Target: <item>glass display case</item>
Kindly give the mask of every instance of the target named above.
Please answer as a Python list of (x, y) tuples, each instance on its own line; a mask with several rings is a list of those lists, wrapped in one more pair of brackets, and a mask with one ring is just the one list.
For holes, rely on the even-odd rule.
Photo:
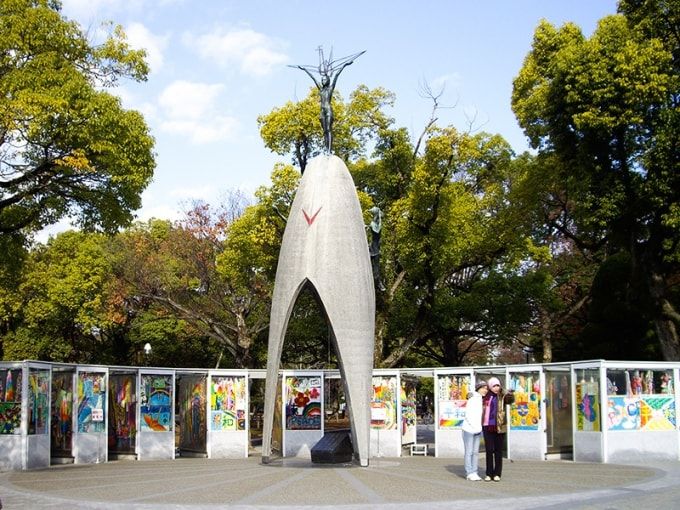
[(371, 428), (385, 430), (397, 430), (397, 379), (396, 375), (386, 375), (372, 377), (373, 394), (370, 402), (371, 410)]
[(601, 420), (600, 383), (600, 370), (596, 368), (589, 368), (575, 370), (576, 377), (575, 398), (576, 431), (591, 431), (599, 432), (601, 429)]
[(137, 424), (136, 420), (137, 408), (136, 373), (109, 373), (109, 417), (108, 438), (109, 454), (131, 455), (135, 453), (136, 445)]
[(471, 387), (471, 377), (467, 374), (439, 374), (436, 379), (437, 383), (438, 406), (437, 427), (440, 429), (458, 429), (462, 426), (465, 415), (465, 409)]
[(514, 391), (514, 401), (510, 406), (510, 414), (509, 427), (513, 430), (538, 430), (541, 419), (541, 395), (540, 372), (536, 371), (529, 371), (525, 372), (511, 372), (508, 390)]
[(650, 431), (670, 431), (676, 429), (676, 412), (672, 370), (666, 369), (638, 368), (607, 368), (607, 399), (606, 424), (609, 431), (631, 430)]
[(52, 375), (51, 398), (51, 455), (53, 459), (72, 459), (72, 443), (73, 431), (72, 427), (73, 419), (73, 391), (74, 371), (59, 371), (53, 370)]
[(140, 415), (141, 429), (145, 431), (162, 432), (168, 432), (173, 430), (174, 425), (172, 415), (173, 377), (169, 374), (145, 374), (141, 376), (140, 391)]
[(105, 417), (106, 391), (106, 374), (99, 372), (94, 372), (82, 371), (78, 373), (77, 386), (77, 429), (79, 433), (97, 433), (104, 432), (106, 428)]
[(0, 434), (15, 435), (21, 434), (22, 382), (23, 372), (22, 368), (0, 368)]

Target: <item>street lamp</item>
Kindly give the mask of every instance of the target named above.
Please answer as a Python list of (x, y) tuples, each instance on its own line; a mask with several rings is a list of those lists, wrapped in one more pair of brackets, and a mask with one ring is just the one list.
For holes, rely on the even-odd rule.
[(526, 364), (529, 364), (530, 362), (530, 355), (533, 354), (534, 350), (532, 347), (528, 346), (524, 346), (522, 349), (522, 350), (525, 354)]
[(143, 347), (144, 353), (145, 366), (148, 366), (149, 362), (149, 358), (152, 350), (151, 344), (147, 342)]

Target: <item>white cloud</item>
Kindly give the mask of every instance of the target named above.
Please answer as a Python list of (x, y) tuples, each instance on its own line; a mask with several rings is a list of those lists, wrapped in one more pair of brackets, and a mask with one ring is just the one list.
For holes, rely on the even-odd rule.
[(185, 120), (181, 121), (175, 120), (169, 120), (161, 123), (161, 129), (166, 132), (181, 135), (187, 135), (192, 143), (199, 144), (210, 143), (230, 138), (233, 134), (238, 124), (235, 119), (228, 117), (215, 117), (201, 120)]
[(137, 211), (136, 218), (139, 221), (145, 222), (153, 218), (174, 221), (178, 220), (181, 216), (181, 212), (179, 208), (166, 205), (157, 205), (155, 206), (145, 206)]
[(447, 90), (452, 88), (454, 89), (458, 89), (462, 83), (462, 79), (459, 73), (449, 73), (435, 78), (432, 82), (432, 88), (435, 92), (439, 90), (445, 89)]
[(287, 61), (287, 57), (283, 54), (272, 51), (268, 49), (259, 47), (260, 48), (254, 48), (244, 56), (241, 65), (242, 70), (245, 74), (258, 75), (268, 75), (272, 68)]
[(198, 51), (201, 57), (214, 61), (221, 65), (225, 66), (234, 64), (238, 65), (244, 74), (260, 76), (269, 74), (275, 66), (285, 63), (289, 57), (282, 51), (283, 43), (267, 36), (249, 29), (242, 29), (225, 32), (218, 29), (212, 32), (197, 36), (185, 34), (184, 42)]
[(168, 194), (169, 196), (183, 200), (206, 200), (214, 195), (215, 191), (214, 187), (204, 186), (191, 188), (189, 187), (182, 187), (171, 190)]
[(152, 72), (158, 71), (163, 65), (163, 52), (167, 45), (168, 41), (168, 36), (158, 36), (149, 31), (142, 23), (132, 23), (126, 28), (126, 32), (130, 46), (136, 49), (142, 49), (146, 50), (147, 56), (147, 60)]
[(214, 106), (217, 98), (225, 86), (221, 84), (209, 84), (179, 80), (172, 83), (165, 88), (160, 95), (159, 99), (159, 103), (169, 117), (176, 119), (191, 118), (193, 119), (205, 116)]
[(232, 136), (238, 127), (238, 121), (220, 111), (219, 98), (224, 86), (220, 84), (207, 84), (180, 80), (172, 83), (160, 94), (158, 102), (161, 108), (162, 120), (160, 126), (163, 131), (180, 135), (188, 136), (193, 143), (208, 143), (226, 139)]

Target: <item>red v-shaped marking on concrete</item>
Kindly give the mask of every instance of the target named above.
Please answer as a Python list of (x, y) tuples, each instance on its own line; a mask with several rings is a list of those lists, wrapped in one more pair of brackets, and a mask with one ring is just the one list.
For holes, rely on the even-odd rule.
[(310, 217), (303, 208), (302, 210), (303, 214), (307, 223), (308, 223), (308, 226), (311, 226), (315, 220), (320, 211), (322, 207), (319, 207), (319, 208), (314, 215)]

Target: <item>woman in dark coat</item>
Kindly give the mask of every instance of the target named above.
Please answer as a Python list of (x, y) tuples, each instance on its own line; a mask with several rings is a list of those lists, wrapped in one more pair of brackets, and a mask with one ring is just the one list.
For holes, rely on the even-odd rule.
[(501, 481), (503, 448), (507, 428), (506, 415), (506, 406), (514, 403), (514, 396), (512, 392), (504, 393), (499, 378), (491, 377), (488, 381), (489, 391), (483, 400), (482, 426), (485, 444), (486, 460), (486, 474), (485, 481), (497, 481)]

